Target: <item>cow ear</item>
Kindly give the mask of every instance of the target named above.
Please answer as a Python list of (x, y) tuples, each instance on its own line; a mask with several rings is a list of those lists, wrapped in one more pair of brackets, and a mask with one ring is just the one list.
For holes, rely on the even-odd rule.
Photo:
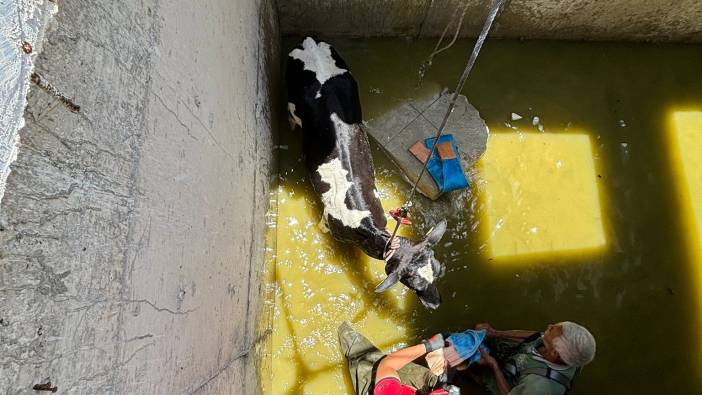
[(431, 246), (436, 245), (441, 239), (447, 228), (447, 221), (444, 219), (433, 227), (428, 233), (424, 241)]
[(394, 285), (398, 282), (399, 282), (399, 276), (398, 271), (394, 271), (389, 274), (384, 281), (375, 288), (375, 292), (380, 293), (385, 291)]

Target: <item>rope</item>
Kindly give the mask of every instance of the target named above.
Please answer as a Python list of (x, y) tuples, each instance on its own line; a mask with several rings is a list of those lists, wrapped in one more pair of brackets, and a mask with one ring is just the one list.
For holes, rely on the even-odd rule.
[(418, 85), (421, 85), (425, 74), (431, 66), (433, 62), (433, 57), (453, 46), (457, 39), (463, 23), (466, 12), (469, 6), (468, 2), (464, 7), (462, 12), (459, 18), (457, 26), (452, 39), (447, 45), (439, 49), (439, 47), (443, 41), (449, 28), (458, 15), (456, 13), (446, 26), (433, 51), (425, 60), (420, 67)]
[[(428, 159), (433, 156), (437, 148), (438, 139), (442, 136), (444, 129), (453, 110), (458, 97), (463, 88), (468, 77), (476, 61), (479, 52), (489, 32), (491, 27), (505, 0), (493, 0), (490, 10), (479, 36), (475, 44), (468, 61), (458, 82), (457, 86), (452, 95), (449, 105), (435, 136), (433, 140), (432, 147)], [(388, 247), (394, 239), (396, 235), (403, 218), (409, 218), (409, 210), (412, 206), (412, 201), (417, 190), (418, 184), (426, 171), (429, 159), (426, 160), (420, 172), (404, 205), (396, 210), (396, 215), (392, 215), (397, 220), (391, 236), (386, 243), (385, 248), (384, 255), (386, 254)]]

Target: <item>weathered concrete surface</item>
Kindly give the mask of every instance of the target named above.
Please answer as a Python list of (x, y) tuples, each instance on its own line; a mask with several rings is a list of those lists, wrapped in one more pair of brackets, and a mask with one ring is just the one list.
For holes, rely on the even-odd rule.
[[(702, 42), (702, 6), (699, 0), (577, 0), (510, 0), (498, 21), (490, 37), (541, 39), (567, 39), (576, 40)], [(433, 37), (440, 36), (449, 21), (468, 4), (465, 20), (461, 32), (462, 37), (477, 37), (485, 17), (490, 0), (380, 0), (376, 1), (356, 0), (278, 0), (282, 34), (287, 35), (320, 34), (324, 35)]]
[(0, 1), (0, 203), (4, 194), (6, 180), (10, 172), (10, 166), (17, 156), (19, 140), (18, 132), (25, 124), (23, 116), (31, 77), (34, 67), (33, 59), (41, 52), (45, 29), (57, 9), (56, 4), (48, 0), (32, 0), (28, 1), (12, 0)]
[(21, 148), (0, 209), (0, 394), (33, 393), (31, 385), (49, 380), (63, 393), (101, 394), (218, 393), (257, 393), (252, 345), (261, 337), (255, 331), (261, 293), (258, 278), (263, 258), (264, 219), (273, 164), (271, 99), (279, 72), (277, 18), (270, 2), (264, 0), (203, 2), (146, 0), (111, 2), (87, 0), (60, 3), (55, 26), (36, 65), (40, 72), (81, 106), (81, 114), (71, 114), (40, 90), (31, 90)]
[[(378, 142), (388, 156), (400, 169), (411, 184), (415, 183), (424, 165), (408, 151), (409, 147), (418, 141), (435, 136), (449, 106), (451, 94), (447, 92), (438, 92), (434, 95), (417, 100), (409, 101), (380, 117), (370, 121), (366, 130), (369, 135)], [(459, 95), (452, 113), (444, 129), (444, 134), (452, 134), (459, 148), (461, 163), (466, 173), (485, 151), (488, 135), (488, 129), (477, 110), (470, 104), (465, 96)], [(426, 172), (419, 181), (417, 190), (432, 200), (438, 199), (441, 194), (437, 185), (430, 175)]]

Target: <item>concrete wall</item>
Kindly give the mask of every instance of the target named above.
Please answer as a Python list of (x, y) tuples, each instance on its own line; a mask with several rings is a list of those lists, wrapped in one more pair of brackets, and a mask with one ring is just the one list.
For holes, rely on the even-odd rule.
[[(540, 39), (562, 39), (585, 40), (702, 42), (702, 8), (700, 0), (511, 0), (496, 24), (493, 37)], [(483, 23), (490, 0), (278, 0), (282, 34), (287, 35), (318, 34), (329, 35), (439, 37), (448, 22), (468, 4), (465, 21), (460, 36), (477, 36)]]
[(19, 130), (24, 127), (24, 112), (34, 67), (34, 58), (41, 52), (45, 29), (57, 10), (57, 4), (49, 0), (5, 0), (0, 3), (0, 203), (4, 194), (6, 180), (11, 170), (10, 166), (17, 156), (19, 141)]
[(36, 69), (82, 107), (79, 114), (70, 113), (43, 91), (32, 89), (26, 113), (27, 125), (21, 132), (21, 148), (0, 207), (0, 394), (33, 393), (32, 385), (50, 380), (61, 393), (101, 394), (220, 393), (257, 393), (254, 345), (266, 336), (256, 332), (261, 290), (258, 279), (263, 265), (265, 215), (273, 166), (272, 103), (279, 73), (277, 19), (271, 2), (264, 0), (212, 0), (207, 2), (146, 0), (116, 1), (62, 1)]

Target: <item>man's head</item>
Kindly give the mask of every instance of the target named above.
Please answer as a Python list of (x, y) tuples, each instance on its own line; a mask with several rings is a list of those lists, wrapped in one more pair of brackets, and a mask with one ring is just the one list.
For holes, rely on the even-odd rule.
[(594, 338), (590, 332), (582, 326), (572, 322), (567, 321), (556, 324), (549, 325), (544, 334), (544, 343), (548, 353), (553, 357), (558, 358), (560, 361), (569, 366), (581, 367), (591, 362), (595, 355), (596, 349), (596, 343)]

